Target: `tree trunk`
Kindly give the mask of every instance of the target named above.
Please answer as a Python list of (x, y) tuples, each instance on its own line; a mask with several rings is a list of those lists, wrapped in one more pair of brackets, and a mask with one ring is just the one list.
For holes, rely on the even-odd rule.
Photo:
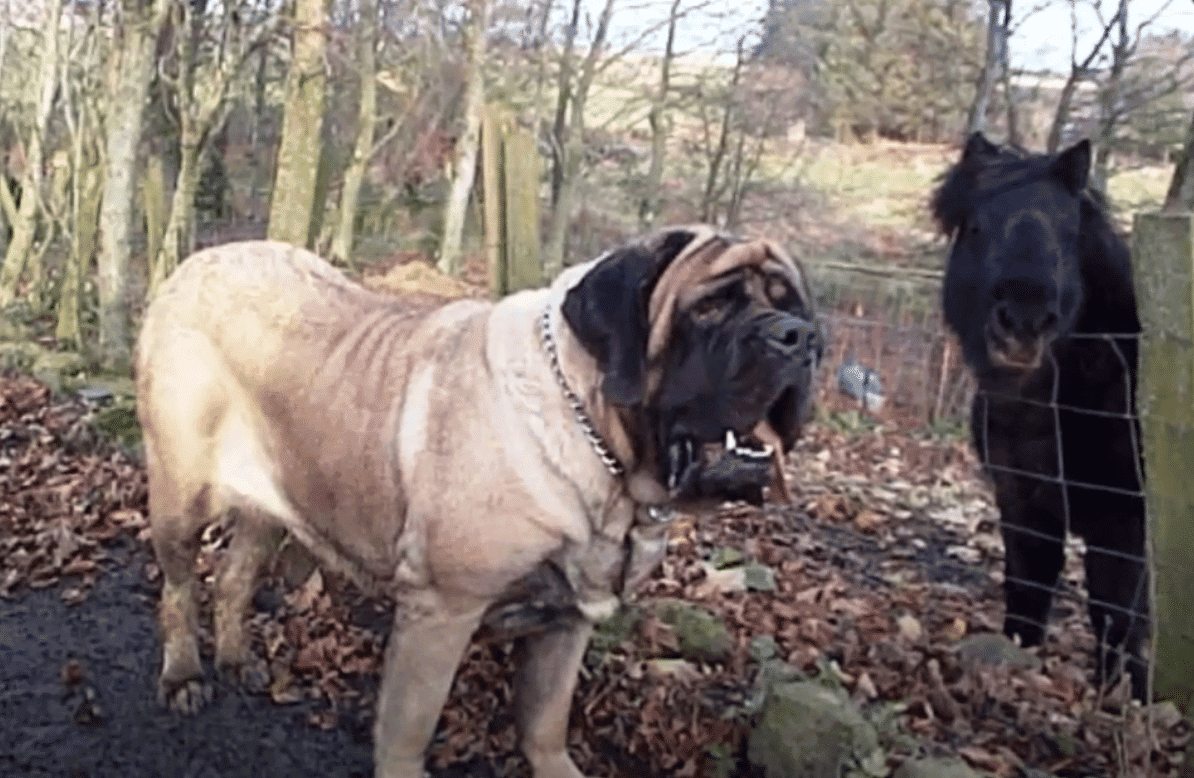
[(326, 44), (325, 32), (327, 0), (295, 0), (293, 54), (287, 79), (285, 109), (269, 218), (268, 235), (270, 239), (310, 248), (316, 237), (317, 209), (322, 209), (324, 203), (316, 202), (323, 147), (322, 129), (325, 112), (326, 77), (324, 63)]
[(169, 215), (158, 252), (153, 258), (146, 297), (152, 300), (160, 286), (177, 267), (182, 258), (185, 238), (189, 238), (198, 179), (198, 164), (200, 153), (198, 139), (184, 137), (180, 146), (180, 158), (177, 178), (170, 206)]
[(360, 81), (360, 90), (357, 133), (352, 158), (345, 172), (339, 210), (339, 222), (330, 251), (332, 261), (354, 266), (353, 255), (354, 230), (361, 186), (373, 147), (376, 119), (376, 66), (375, 57), (377, 30), (377, 8), (374, 0), (361, 0), (360, 12), (361, 18), (358, 30), (358, 69)]
[(1175, 169), (1168, 188), (1163, 208), (1166, 212), (1185, 211), (1194, 211), (1194, 115), (1192, 115), (1184, 140), (1182, 149), (1175, 163)]
[[(34, 123), (27, 142), (26, 170), (22, 183), (22, 196), (13, 225), (13, 235), (0, 268), (0, 308), (9, 305), (16, 296), (16, 289), (27, 263), (31, 259), (41, 211), (42, 168), (45, 161), (46, 150), (44, 144), (50, 111), (58, 84), (58, 36), (62, 7), (61, 3), (51, 2), (46, 7), (42, 54), (39, 70), (41, 81), (38, 85), (38, 100), (35, 109)], [(31, 268), (35, 274), (40, 274), (40, 268)]]
[(986, 116), (999, 74), (1001, 37), (1002, 29), (1000, 17), (1001, 0), (988, 0), (989, 14), (987, 29), (985, 58), (974, 100), (968, 117), (966, 133), (967, 137), (975, 132), (983, 131), (986, 127)]
[(146, 257), (154, 262), (161, 248), (167, 220), (166, 202), (165, 167), (161, 151), (153, 147), (147, 155), (145, 171), (141, 186), (146, 240)]
[(606, 0), (592, 41), (582, 67), (582, 71), (571, 98), (569, 127), (566, 141), (563, 147), (563, 174), (558, 197), (553, 210), (549, 233), (544, 252), (544, 274), (546, 282), (553, 279), (562, 271), (568, 232), (570, 228), (583, 152), (584, 111), (589, 90), (596, 75), (597, 64), (603, 48), (613, 10), (614, 0)]
[(73, 232), (70, 253), (65, 269), (61, 288), (56, 329), (56, 337), (59, 343), (74, 343), (77, 347), (82, 342), (79, 320), (80, 300), (82, 281), (90, 267), (90, 261), (95, 249), (95, 241), (98, 225), (103, 178), (101, 165), (97, 163), (86, 166), (76, 173), (76, 199)]
[(1077, 72), (1072, 71), (1062, 88), (1059, 98), (1058, 103), (1046, 142), (1046, 152), (1055, 153), (1061, 144), (1062, 134), (1068, 121), (1078, 80)]
[(485, 41), (488, 24), (488, 0), (471, 0), (469, 25), (466, 44), (466, 81), (464, 104), (464, 131), (456, 148), (455, 175), (444, 211), (443, 232), (438, 268), (445, 274), (455, 276), (460, 270), (464, 225), (469, 197), (475, 177), (484, 99), (484, 75)]
[(648, 119), (652, 134), (650, 163), (639, 210), (640, 229), (647, 230), (658, 222), (661, 209), (661, 186), (668, 133), (667, 118), (664, 113), (670, 88), (670, 71), (674, 54), (675, 31), (679, 6), (683, 0), (673, 0), (670, 12), (665, 50), (661, 64), (659, 88), (653, 100)]
[(140, 11), (136, 0), (125, 0), (125, 24), (114, 67), (115, 81), (111, 96), (111, 109), (106, 122), (106, 151), (107, 167), (100, 210), (100, 249), (98, 269), (100, 359), (105, 369), (127, 370), (131, 353), (127, 307), (127, 289), (137, 149), (141, 134), (143, 114), (154, 58), (154, 46), (168, 9), (168, 0), (154, 0), (148, 11)]
[(560, 191), (564, 182), (566, 161), (565, 152), (568, 130), (567, 120), (569, 107), (572, 101), (573, 57), (581, 10), (582, 0), (574, 0), (571, 20), (565, 31), (565, 38), (561, 55), (557, 95), (557, 101), (551, 136), (553, 159), (551, 187), (551, 200), (554, 211), (560, 197)]

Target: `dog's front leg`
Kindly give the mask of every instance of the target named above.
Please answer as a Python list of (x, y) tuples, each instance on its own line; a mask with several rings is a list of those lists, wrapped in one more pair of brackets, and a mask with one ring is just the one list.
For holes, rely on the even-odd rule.
[(375, 726), (375, 775), (379, 778), (424, 778), (424, 752), (432, 736), (459, 663), (488, 603), (474, 598), (446, 598), (431, 591), (403, 598), (387, 644)]
[(566, 740), (570, 708), (580, 666), (593, 629), (593, 623), (578, 615), (567, 619), (546, 632), (523, 639), (517, 682), (516, 716), (521, 747), (533, 769), (534, 778), (585, 778), (567, 753)]

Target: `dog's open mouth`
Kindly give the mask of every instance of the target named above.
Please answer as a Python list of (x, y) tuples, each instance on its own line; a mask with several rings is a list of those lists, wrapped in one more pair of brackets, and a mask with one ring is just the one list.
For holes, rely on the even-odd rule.
[(783, 477), (777, 452), (781, 450), (780, 437), (764, 419), (748, 432), (725, 429), (722, 440), (715, 442), (700, 441), (688, 436), (673, 438), (668, 445), (668, 489), (674, 499), (714, 498), (724, 500), (743, 500), (756, 505), (763, 502), (763, 488)]

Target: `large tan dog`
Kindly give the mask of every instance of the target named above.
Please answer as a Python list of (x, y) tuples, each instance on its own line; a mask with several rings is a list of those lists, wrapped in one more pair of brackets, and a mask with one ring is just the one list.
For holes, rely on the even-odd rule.
[(324, 562), (366, 588), (393, 593), (400, 606), (386, 650), (375, 730), (376, 774), (393, 778), (421, 778), (425, 751), (469, 638), (488, 615), (526, 603), (528, 590), (566, 591), (568, 606), (538, 632), (522, 636), (517, 718), (522, 746), (537, 778), (579, 778), (565, 745), (570, 699), (592, 625), (659, 561), (667, 509), (730, 499), (761, 501), (765, 484), (783, 491), (776, 465), (795, 441), (808, 408), (812, 376), (821, 349), (808, 289), (801, 268), (772, 242), (738, 240), (701, 226), (666, 230), (566, 271), (547, 289), (518, 293), (498, 302), (460, 301), (441, 306), (369, 292), (309, 252), (273, 242), (233, 243), (196, 253), (169, 279), (147, 312), (136, 355), (139, 414), (145, 433), (153, 543), (165, 577), (160, 608), (165, 651), (159, 686), (165, 701), (192, 711), (204, 700), (192, 566), (201, 529), (229, 510), (235, 528), (215, 597), (216, 660), (222, 667), (241, 668), (249, 657), (243, 618), (258, 572), (285, 529)]

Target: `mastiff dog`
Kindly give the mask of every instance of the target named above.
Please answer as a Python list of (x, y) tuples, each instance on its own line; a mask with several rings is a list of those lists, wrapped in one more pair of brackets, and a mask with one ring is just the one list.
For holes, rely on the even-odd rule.
[(701, 225), (663, 230), (566, 270), (548, 288), (487, 300), (438, 301), (370, 292), (308, 251), (275, 242), (240, 242), (207, 249), (188, 258), (163, 286), (146, 313), (136, 355), (138, 413), (145, 434), (152, 540), (164, 577), (160, 609), (165, 654), (158, 684), (163, 701), (184, 712), (197, 709), (210, 693), (200, 661), (193, 566), (203, 527), (222, 519), (232, 532), (214, 594), (216, 665), (242, 675), (252, 665), (244, 619), (258, 575), (284, 533), (289, 533), (325, 565), (369, 591), (391, 594), (399, 605), (385, 651), (374, 736), (377, 776), (422, 778), (425, 752), (466, 646), (479, 627), (520, 625), (516, 718), (521, 746), (538, 778), (581, 777), (565, 746), (571, 696), (591, 630), (662, 558), (667, 520), (673, 509), (698, 510), (730, 499), (761, 503), (766, 489), (784, 498), (782, 462), (808, 415), (822, 342), (803, 268), (771, 240), (741, 240)]

